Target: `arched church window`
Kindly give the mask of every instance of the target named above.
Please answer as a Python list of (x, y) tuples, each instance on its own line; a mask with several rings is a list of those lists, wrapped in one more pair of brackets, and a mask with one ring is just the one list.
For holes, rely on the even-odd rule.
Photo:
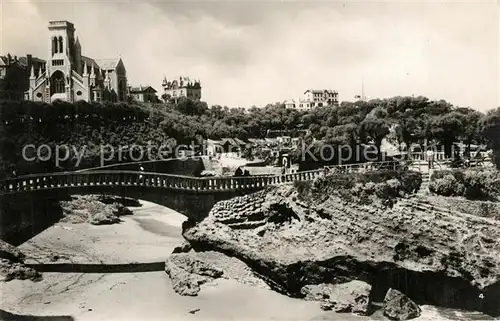
[(63, 40), (61, 36), (59, 38), (59, 52), (62, 53), (63, 53)]
[(51, 85), (51, 95), (55, 93), (64, 93), (65, 91), (65, 78), (62, 72), (60, 71), (56, 71), (52, 76), (50, 81)]
[(57, 53), (58, 53), (58, 46), (57, 39), (55, 36), (52, 41), (52, 54)]

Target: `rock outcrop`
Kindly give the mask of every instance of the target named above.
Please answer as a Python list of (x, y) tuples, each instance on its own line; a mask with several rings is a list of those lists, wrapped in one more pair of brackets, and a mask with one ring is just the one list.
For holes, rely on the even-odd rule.
[(371, 287), (370, 285), (361, 281), (356, 280), (340, 284), (329, 284), (307, 285), (302, 288), (301, 292), (305, 297), (306, 300), (320, 301), (322, 310), (333, 310), (336, 312), (349, 312), (362, 315), (367, 315), (369, 311), (370, 306), (369, 306)]
[(203, 261), (184, 253), (171, 255), (166, 261), (165, 266), (165, 270), (172, 281), (174, 291), (181, 295), (190, 296), (196, 296), (200, 290), (200, 285), (201, 285), (221, 276), (222, 276), (223, 271)]
[(22, 262), (25, 256), (24, 255), (18, 248), (2, 240), (0, 240), (0, 258), (15, 262)]
[(184, 241), (181, 245), (177, 246), (173, 249), (172, 254), (181, 253), (188, 253), (192, 248), (190, 243), (186, 241)]
[(121, 221), (119, 217), (125, 215), (130, 215), (133, 213), (128, 208), (112, 199), (106, 198), (106, 199), (98, 195), (87, 195), (83, 196), (75, 196), (69, 201), (60, 201), (63, 210), (64, 218), (60, 221), (75, 223), (82, 223), (86, 222), (95, 225), (106, 225), (118, 223)]
[(218, 278), (222, 278), (235, 280), (241, 283), (265, 289), (270, 289), (260, 278), (259, 279), (245, 263), (236, 258), (227, 256), (222, 253), (213, 251), (196, 252), (190, 251), (189, 253), (183, 252), (172, 253), (166, 261), (165, 269), (173, 284), (174, 291), (181, 295), (196, 296), (201, 289), (200, 285), (213, 281)]
[(4, 281), (6, 282), (14, 279), (18, 279), (23, 280), (28, 279), (34, 281), (38, 281), (42, 278), (40, 274), (35, 270), (24, 265), (23, 261), (25, 257), (23, 253), (21, 252), (15, 247), (1, 240), (0, 241), (0, 281)]
[(294, 187), (288, 185), (217, 203), (207, 218), (195, 226), (186, 226), (183, 235), (192, 245), (195, 250), (215, 250), (238, 258), (247, 264), (268, 283), (271, 288), (291, 296), (302, 297), (301, 289), (308, 284), (339, 284), (357, 280), (364, 281), (372, 286), (370, 298), (381, 302), (389, 288), (398, 289), (417, 302), (455, 308), (476, 310), (496, 315), (500, 313), (500, 223), (492, 219), (401, 206), (387, 207), (381, 202), (373, 201), (365, 205), (359, 202), (347, 201), (337, 196), (321, 194), (304, 196)]
[(413, 319), (419, 317), (421, 313), (420, 307), (404, 294), (397, 290), (393, 289), (389, 289), (385, 297), (384, 302), (383, 314), (391, 320), (399, 321), (403, 321)]

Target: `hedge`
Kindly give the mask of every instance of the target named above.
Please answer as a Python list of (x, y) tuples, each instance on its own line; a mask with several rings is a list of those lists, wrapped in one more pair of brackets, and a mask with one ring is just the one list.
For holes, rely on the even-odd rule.
[(461, 196), (470, 199), (498, 199), (500, 196), (500, 171), (495, 170), (473, 169), (469, 169), (463, 170), (457, 169), (455, 170), (449, 170), (435, 171), (432, 175), (430, 179), (429, 189), (432, 193), (443, 196)]
[(334, 173), (319, 177), (311, 182), (295, 182), (294, 185), (299, 193), (299, 197), (304, 198), (323, 198), (331, 195), (335, 195), (347, 200), (359, 203), (371, 203), (375, 197), (384, 200), (393, 200), (399, 197), (414, 193), (420, 186), (422, 182), (421, 172), (405, 171), (383, 170), (383, 171), (360, 173)]

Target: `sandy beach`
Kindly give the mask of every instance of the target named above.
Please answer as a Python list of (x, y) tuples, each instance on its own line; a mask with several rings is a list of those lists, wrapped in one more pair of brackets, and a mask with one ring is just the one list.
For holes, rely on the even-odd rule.
[[(40, 282), (14, 280), (0, 285), (1, 309), (11, 314), (42, 316), (59, 316), (59, 318), (49, 317), (36, 320), (165, 320), (179, 321), (190, 320), (239, 320), (243, 321), (272, 320), (348, 320), (384, 320), (380, 312), (370, 317), (360, 317), (348, 314), (321, 311), (319, 303), (289, 298), (269, 290), (244, 285), (233, 280), (220, 279), (203, 286), (198, 297), (183, 297), (173, 291), (169, 278), (163, 270), (128, 273), (122, 270), (106, 273), (106, 265), (138, 263), (159, 263), (164, 261), (174, 248), (182, 242), (181, 224), (185, 217), (166, 208), (142, 201), (143, 207), (133, 208), (134, 215), (123, 218), (123, 223), (107, 226), (95, 226), (87, 224), (58, 223), (18, 247), (29, 256), (27, 263), (40, 264), (49, 268), (52, 263), (63, 267), (63, 272), (45, 272)], [(423, 314), (417, 320), (494, 320), (485, 316), (454, 311), (448, 311), (428, 306), (422, 306)], [(101, 264), (104, 268), (93, 273), (78, 273), (79, 264)], [(8, 318), (4, 312), (0, 319), (7, 320), (26, 320), (22, 318)]]

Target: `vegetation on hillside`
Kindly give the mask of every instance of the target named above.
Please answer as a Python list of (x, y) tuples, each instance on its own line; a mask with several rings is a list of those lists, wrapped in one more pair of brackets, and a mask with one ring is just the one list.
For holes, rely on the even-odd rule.
[(430, 178), (429, 189), (432, 192), (438, 195), (445, 196), (462, 196), (472, 200), (477, 199), (488, 199), (493, 200), (500, 199), (500, 172), (495, 170), (479, 170), (469, 169), (467, 170), (449, 170), (435, 171)]
[[(87, 148), (79, 168), (99, 166), (100, 145), (110, 145), (114, 147), (129, 145), (151, 146), (153, 160), (158, 154), (157, 147), (162, 144), (172, 148), (181, 144), (201, 144), (205, 138), (217, 139), (225, 137), (252, 138), (264, 138), (269, 130), (285, 130), (308, 129), (309, 133), (301, 139), (307, 147), (315, 141), (310, 151), (318, 159), (325, 146), (359, 146), (363, 144), (379, 146), (393, 127), (391, 140), (397, 144), (421, 143), (426, 140), (442, 143), (450, 155), (452, 143), (461, 140), (469, 144), (487, 142), (495, 151), (497, 164), (500, 169), (500, 108), (485, 115), (469, 108), (457, 108), (443, 100), (432, 101), (424, 97), (395, 97), (387, 99), (374, 99), (369, 101), (343, 102), (337, 107), (324, 107), (306, 111), (285, 108), (283, 104), (270, 104), (262, 108), (253, 107), (248, 110), (240, 108), (229, 108), (216, 105), (209, 107), (203, 102), (181, 99), (175, 104), (157, 104), (153, 107), (134, 103), (103, 104), (80, 102), (73, 104), (57, 101), (50, 105), (26, 101), (18, 102), (0, 101), (0, 176), (8, 176), (15, 169), (17, 174), (75, 169), (75, 154), (57, 167), (53, 160), (55, 155), (46, 155), (47, 151), (42, 151), (42, 157), (49, 157), (48, 161), (26, 161), (22, 159), (22, 148), (28, 144), (52, 146), (52, 152), (56, 146), (66, 144), (78, 150), (83, 146)], [(129, 153), (125, 152), (121, 161), (130, 160)], [(299, 154), (294, 154), (295, 161), (302, 161)], [(34, 156), (32, 148), (29, 157)]]
[(412, 171), (396, 170), (380, 170), (382, 171), (360, 173), (333, 173), (317, 178), (311, 182), (295, 182), (294, 184), (298, 191), (301, 198), (306, 199), (327, 198), (332, 195), (340, 197), (344, 200), (365, 204), (372, 203), (375, 199), (384, 200), (386, 205), (390, 205), (397, 198), (411, 194), (418, 190), (422, 182), (422, 178), (421, 173)]
[(493, 160), (496, 166), (500, 171), (500, 106), (498, 108), (490, 111), (483, 117), (480, 119), (478, 124), (481, 135), (485, 138), (488, 145), (493, 151)]

